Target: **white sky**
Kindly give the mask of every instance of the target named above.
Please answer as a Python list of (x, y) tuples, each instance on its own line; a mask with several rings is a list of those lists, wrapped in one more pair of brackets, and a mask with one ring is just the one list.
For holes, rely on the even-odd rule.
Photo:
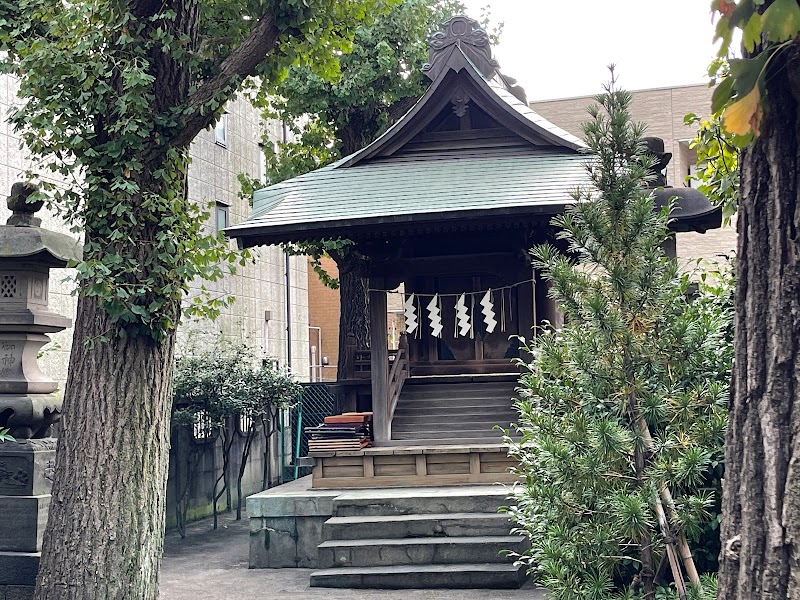
[(708, 0), (670, 0), (659, 2), (639, 0), (462, 0), (468, 9), (468, 16), (479, 19), (482, 7), (490, 3), (492, 23), (504, 22), (500, 43), (493, 51), (503, 73), (517, 79), (526, 91), (529, 101), (595, 94), (608, 79), (607, 66), (614, 62), (620, 87), (630, 90), (707, 82), (706, 69), (717, 52), (712, 42), (714, 32)]

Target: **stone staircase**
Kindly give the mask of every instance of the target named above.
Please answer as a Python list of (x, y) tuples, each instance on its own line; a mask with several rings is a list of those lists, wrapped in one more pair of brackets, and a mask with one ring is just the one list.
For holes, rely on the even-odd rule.
[(516, 374), (503, 375), (492, 375), (413, 377), (407, 379), (400, 396), (392, 423), (392, 441), (418, 445), (500, 443), (502, 433), (494, 428), (497, 424), (506, 429), (518, 417), (511, 404), (518, 378)]
[(498, 486), (463, 486), (425, 489), (406, 488), (377, 490), (367, 495), (362, 492), (344, 493), (333, 501), (333, 515), (323, 526), (323, 542), (318, 547), (318, 561), (321, 568), (311, 574), (311, 587), (400, 589), (469, 588), (511, 589), (520, 587), (527, 579), (523, 567), (515, 567), (502, 552), (506, 550), (520, 552), (527, 547), (525, 537), (509, 535), (510, 526), (506, 516), (497, 512), (498, 507), (507, 502), (505, 489)]

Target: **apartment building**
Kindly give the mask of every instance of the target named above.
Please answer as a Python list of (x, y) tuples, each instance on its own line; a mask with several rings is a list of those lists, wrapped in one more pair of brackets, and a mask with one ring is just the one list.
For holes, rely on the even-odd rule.
[[(236, 301), (215, 321), (184, 321), (179, 328), (178, 352), (210, 343), (219, 335), (248, 343), (259, 357), (276, 361), (280, 366), (289, 366), (302, 382), (308, 378), (308, 312), (306, 259), (302, 257), (287, 257), (279, 247), (260, 247), (253, 250), (254, 262), (217, 282), (204, 284), (215, 294), (236, 296)], [(188, 174), (190, 200), (207, 207), (211, 215), (205, 227), (209, 233), (242, 221), (250, 215), (250, 199), (240, 197), (237, 175), (242, 172), (254, 177), (263, 177), (263, 156), (260, 146), (263, 131), (273, 143), (285, 135), (280, 123), (263, 121), (258, 111), (243, 97), (237, 97), (226, 106), (226, 113), (215, 128), (201, 133), (190, 147), (191, 163)], [(0, 194), (8, 195), (13, 182), (20, 180), (30, 161), (9, 123), (2, 121), (0, 125)], [(73, 331), (69, 329), (54, 336), (40, 363), (43, 370), (63, 385), (66, 379)], [(76, 302), (74, 280), (70, 271), (65, 269), (51, 271), (50, 307), (61, 314), (74, 316)], [(15, 79), (3, 75), (0, 79), (0, 110), (4, 116), (17, 100)], [(43, 226), (75, 236), (59, 218), (42, 210)], [(10, 213), (2, 202), (0, 217), (3, 223)], [(192, 294), (197, 294), (203, 281), (192, 282)]]
[[(672, 159), (668, 167), (667, 181), (672, 187), (688, 186), (686, 179), (694, 170), (697, 158), (696, 152), (688, 146), (696, 131), (684, 123), (685, 115), (692, 113), (702, 116), (709, 115), (713, 90), (704, 84), (639, 90), (631, 92), (633, 97), (631, 112), (632, 119), (647, 124), (646, 135), (663, 138), (666, 152), (672, 152)], [(678, 233), (676, 240), (678, 257), (686, 264), (700, 258), (713, 259), (731, 255), (736, 247), (735, 221), (730, 225), (703, 233)], [(575, 135), (582, 137), (581, 124), (588, 120), (587, 108), (594, 102), (593, 96), (574, 97), (530, 102), (530, 107), (545, 118)]]

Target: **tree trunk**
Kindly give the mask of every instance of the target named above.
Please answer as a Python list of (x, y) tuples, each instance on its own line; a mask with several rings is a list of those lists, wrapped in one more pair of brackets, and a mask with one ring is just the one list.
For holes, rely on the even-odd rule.
[(333, 256), (339, 270), (340, 295), (339, 354), (337, 365), (337, 379), (345, 379), (347, 375), (343, 370), (346, 362), (343, 354), (346, 347), (348, 334), (353, 334), (358, 348), (369, 348), (370, 332), (369, 309), (369, 282), (365, 275), (367, 260), (356, 249), (349, 249), (346, 254), (337, 254)]
[(69, 373), (65, 392), (63, 418), (58, 442), (48, 526), (45, 532), (35, 600), (153, 600), (157, 598), (165, 513), (174, 335), (157, 342), (146, 336), (119, 338), (85, 345), (114, 329), (95, 298), (80, 297), (78, 303)]
[(726, 460), (723, 490), (720, 569), (718, 592), (719, 600), (800, 599), (800, 395), (800, 203), (798, 177), (800, 166), (800, 121), (797, 114), (800, 95), (800, 62), (796, 48), (777, 61), (767, 80), (769, 106), (758, 141), (742, 155), (737, 263), (735, 355), (729, 424), (726, 440)]
[(252, 444), (256, 431), (256, 424), (253, 422), (247, 432), (241, 457), (239, 468), (237, 475), (237, 495), (236, 520), (241, 520), (242, 514), (242, 482), (248, 462)]

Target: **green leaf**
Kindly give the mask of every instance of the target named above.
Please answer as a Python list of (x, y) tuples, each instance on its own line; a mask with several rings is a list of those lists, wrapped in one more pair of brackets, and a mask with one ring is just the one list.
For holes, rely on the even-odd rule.
[(756, 45), (760, 43), (762, 34), (761, 17), (759, 14), (755, 13), (751, 15), (743, 29), (743, 43), (746, 50), (751, 53), (755, 50)]
[(738, 98), (742, 98), (752, 91), (756, 84), (760, 79), (769, 56), (769, 52), (761, 52), (755, 58), (733, 59), (730, 60), (730, 65), (731, 77), (735, 79), (733, 86)]
[(717, 85), (712, 95), (712, 100), (711, 109), (712, 113), (716, 113), (724, 107), (732, 97), (735, 78), (731, 76), (728, 76)]
[(762, 17), (762, 28), (768, 40), (774, 42), (783, 42), (794, 38), (800, 31), (800, 8), (796, 0), (776, 0), (773, 4), (767, 8)]
[(730, 15), (730, 27), (740, 27), (742, 23), (747, 23), (755, 12), (755, 8), (753, 0), (742, 0)]
[(715, 30), (714, 41), (718, 40), (722, 41), (717, 57), (724, 58), (728, 56), (733, 34), (733, 29), (730, 25), (730, 22), (728, 18), (722, 17), (717, 23)]

